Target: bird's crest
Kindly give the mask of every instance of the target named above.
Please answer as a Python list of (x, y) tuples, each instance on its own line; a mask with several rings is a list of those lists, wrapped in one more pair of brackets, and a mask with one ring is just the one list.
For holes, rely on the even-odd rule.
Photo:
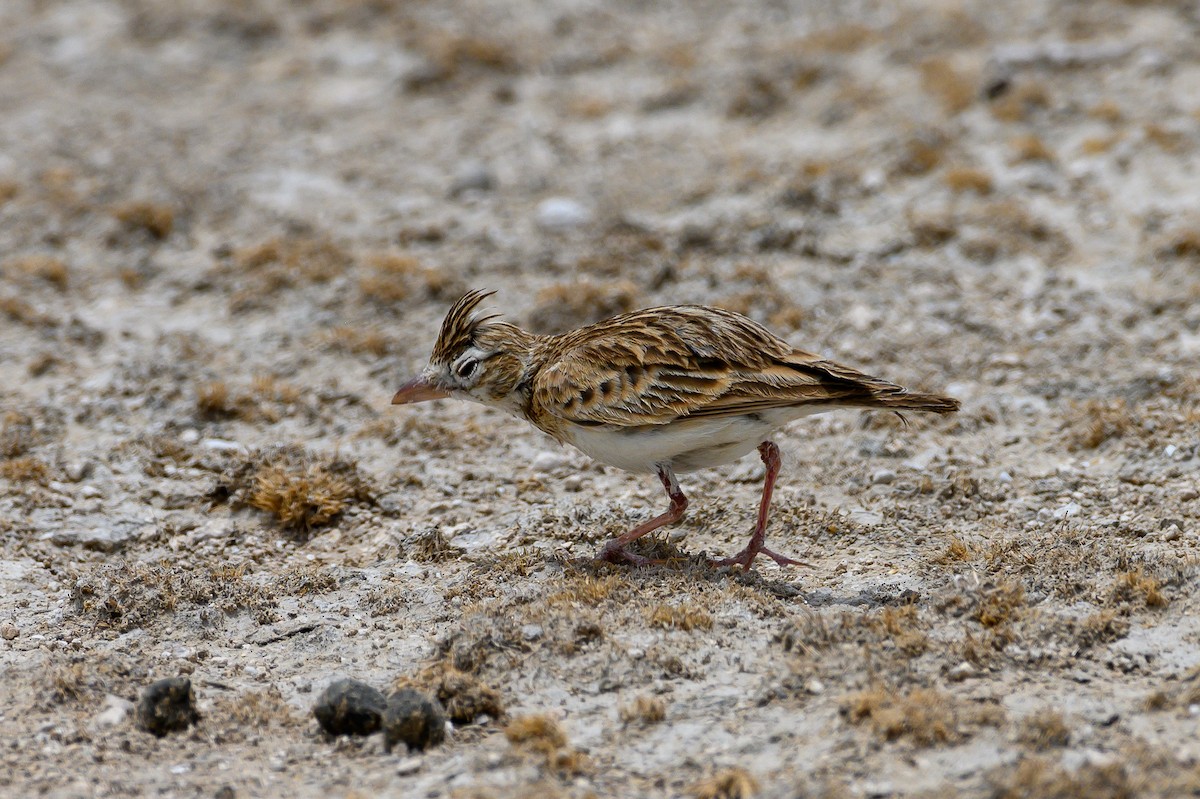
[(433, 349), (432, 361), (445, 363), (450, 361), (473, 343), (480, 328), (493, 319), (497, 318), (498, 314), (483, 314), (477, 313), (478, 306), (496, 291), (472, 290), (459, 299), (448, 311), (442, 323), (438, 337)]

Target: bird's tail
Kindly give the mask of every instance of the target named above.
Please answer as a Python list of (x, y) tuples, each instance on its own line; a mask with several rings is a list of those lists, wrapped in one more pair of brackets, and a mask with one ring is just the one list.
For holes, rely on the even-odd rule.
[(961, 404), (958, 399), (939, 395), (911, 392), (897, 386), (890, 390), (872, 392), (871, 399), (863, 403), (865, 407), (877, 407), (897, 411), (916, 411), (929, 412), (941, 414), (955, 412), (960, 409)]

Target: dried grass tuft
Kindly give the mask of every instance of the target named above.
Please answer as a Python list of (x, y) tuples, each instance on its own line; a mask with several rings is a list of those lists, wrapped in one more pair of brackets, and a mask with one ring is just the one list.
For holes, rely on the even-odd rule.
[(696, 799), (752, 799), (759, 791), (759, 784), (746, 770), (738, 767), (732, 767), (720, 771), (712, 776), (693, 785), (688, 789), (688, 793)]
[(307, 536), (315, 528), (328, 524), (342, 512), (356, 492), (353, 486), (343, 478), (333, 474), (322, 464), (309, 464), (299, 469), (276, 465), (265, 465), (254, 477), (254, 487), (247, 504), (272, 514), (283, 527)]

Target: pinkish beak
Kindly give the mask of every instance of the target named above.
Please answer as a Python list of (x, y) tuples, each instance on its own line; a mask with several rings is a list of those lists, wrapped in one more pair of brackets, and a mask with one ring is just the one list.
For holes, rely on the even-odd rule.
[(423, 377), (418, 376), (401, 386), (391, 401), (392, 405), (408, 404), (450, 397), (449, 393), (433, 384)]

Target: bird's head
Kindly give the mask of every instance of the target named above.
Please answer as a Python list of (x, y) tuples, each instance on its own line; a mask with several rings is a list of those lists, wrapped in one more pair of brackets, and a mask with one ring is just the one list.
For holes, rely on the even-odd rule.
[(495, 292), (474, 290), (466, 294), (451, 307), (444, 319), (429, 362), (421, 374), (404, 384), (393, 397), (392, 404), (406, 404), (449, 397), (471, 400), (516, 411), (519, 398), (513, 395), (526, 371), (535, 337), (511, 324), (496, 321), (496, 315), (477, 312), (479, 305)]

